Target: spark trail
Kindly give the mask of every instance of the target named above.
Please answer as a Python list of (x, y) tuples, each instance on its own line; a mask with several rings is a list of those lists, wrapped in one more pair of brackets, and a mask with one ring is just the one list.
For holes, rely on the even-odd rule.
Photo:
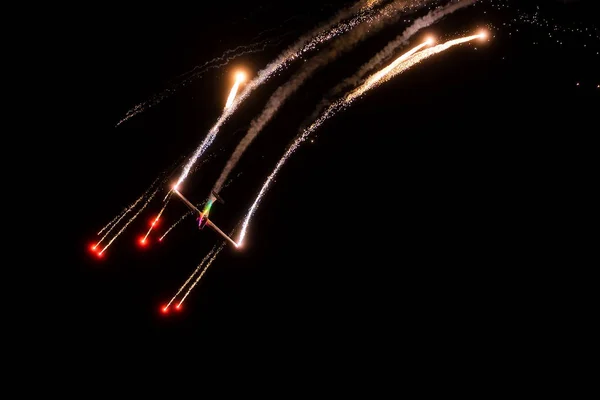
[(188, 216), (192, 214), (192, 213), (193, 212), (189, 211), (182, 216), (176, 222), (171, 225), (159, 239), (159, 241), (162, 241), (167, 234), (184, 219)]
[(114, 241), (128, 226), (145, 208), (156, 194), (160, 188), (156, 188), (145, 203), (142, 206), (138, 211), (114, 236), (104, 247), (98, 254), (98, 256), (102, 256), (104, 252)]
[(122, 219), (138, 205), (147, 195), (150, 191), (156, 184), (160, 178), (160, 176), (155, 179), (155, 180), (145, 192), (118, 216), (114, 218), (104, 227), (98, 232), (98, 236), (110, 226), (108, 230), (92, 248), (94, 251), (97, 247), (119, 223)]
[[(202, 268), (205, 264), (207, 260), (211, 257), (217, 248), (217, 245), (215, 245), (204, 258), (188, 278), (178, 290), (168, 303), (163, 308), (163, 312), (167, 312), (169, 307), (175, 300), (192, 279)], [(222, 243), (217, 252), (223, 247), (224, 243)], [(179, 308), (179, 305), (176, 307)]]
[(156, 105), (174, 93), (181, 88), (192, 82), (210, 70), (219, 68), (225, 66), (231, 61), (241, 56), (262, 51), (268, 46), (277, 43), (276, 40), (268, 39), (247, 45), (237, 46), (236, 48), (227, 50), (220, 56), (208, 61), (201, 65), (195, 67), (190, 71), (179, 76), (180, 81), (175, 83), (171, 83), (165, 90), (153, 95), (147, 100), (136, 105), (128, 111), (124, 117), (114, 126), (117, 127), (133, 117)]
[(315, 71), (333, 61), (345, 52), (350, 50), (363, 40), (376, 33), (388, 25), (395, 22), (402, 16), (404, 11), (410, 10), (409, 2), (403, 0), (392, 2), (381, 9), (375, 14), (370, 14), (368, 19), (363, 21), (352, 30), (332, 43), (328, 49), (316, 55), (303, 65), (300, 71), (295, 74), (290, 80), (276, 90), (269, 99), (262, 112), (250, 124), (250, 128), (235, 149), (214, 186), (213, 191), (217, 193), (221, 191), (221, 186), (240, 159), (243, 154), (264, 127), (273, 117), (288, 98), (299, 89), (302, 84), (313, 75)]
[[(478, 33), (478, 34), (452, 40), (451, 40), (428, 49), (423, 50), (417, 53), (412, 57), (400, 63), (394, 62), (377, 73), (374, 74), (365, 81), (361, 86), (350, 93), (346, 96), (344, 102), (348, 104), (355, 100), (358, 97), (362, 95), (367, 91), (380, 84), (385, 82), (431, 56), (439, 53), (457, 45), (471, 41), (475, 39), (485, 39), (487, 33)], [(385, 74), (380, 74), (380, 72), (385, 70)]]
[(158, 222), (168, 203), (168, 199), (167, 201), (165, 201), (163, 206), (151, 224), (151, 225), (147, 232), (141, 241), (143, 245), (146, 242), (147, 238), (155, 226)]
[(227, 100), (226, 103), (225, 108), (229, 108), (233, 102), (237, 93), (239, 86), (245, 79), (245, 74), (241, 72), (236, 73), (236, 77), (234, 85), (233, 85)]
[(474, 4), (479, 0), (457, 0), (459, 1), (449, 3), (434, 9), (425, 15), (417, 19), (399, 35), (389, 43), (366, 63), (353, 75), (334, 87), (317, 106), (313, 113), (306, 119), (313, 122), (320, 114), (322, 110), (330, 104), (329, 98), (336, 98), (343, 91), (351, 87), (356, 87), (363, 79), (367, 74), (380, 67), (382, 63), (388, 59), (402, 47), (417, 33), (421, 30), (430, 26), (446, 16), (451, 14), (456, 11)]
[(265, 68), (258, 72), (257, 76), (245, 85), (244, 89), (235, 99), (230, 107), (226, 108), (187, 162), (178, 180), (174, 186), (176, 189), (186, 179), (195, 163), (202, 155), (215, 138), (222, 124), (236, 111), (239, 106), (254, 90), (265, 82), (271, 77), (285, 68), (293, 61), (299, 58), (305, 53), (330, 40), (350, 30), (369, 16), (369, 12), (361, 12), (355, 17), (346, 22), (343, 21), (360, 10), (364, 5), (361, 0), (358, 3), (339, 12), (331, 19), (322, 26), (303, 36), (293, 45), (288, 48), (275, 60), (268, 64)]
[(483, 34), (479, 34), (453, 40), (447, 42), (419, 52), (418, 49), (424, 46), (422, 44), (416, 47), (417, 51), (415, 54), (415, 48), (401, 56), (389, 65), (372, 75), (360, 86), (329, 106), (324, 113), (309, 126), (302, 131), (292, 143), (280, 159), (271, 173), (267, 178), (253, 203), (244, 218), (237, 242), (241, 246), (243, 243), (249, 223), (261, 200), (281, 168), (287, 160), (306, 139), (313, 132), (327, 120), (341, 109), (347, 107), (356, 99), (369, 90), (388, 80), (392, 77), (407, 70), (430, 56), (441, 52), (448, 49), (453, 46), (479, 38), (484, 38)]
[(200, 274), (194, 282), (189, 288), (185, 294), (179, 302), (176, 307), (177, 308), (179, 309), (184, 301), (201, 279), (215, 259), (220, 252), (225, 246), (225, 242), (223, 241), (218, 248), (214, 253), (207, 263), (206, 265)]

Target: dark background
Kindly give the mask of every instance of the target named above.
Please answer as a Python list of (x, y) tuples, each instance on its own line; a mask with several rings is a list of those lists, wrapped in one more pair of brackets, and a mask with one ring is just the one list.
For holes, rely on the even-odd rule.
[[(592, 163), (589, 150), (595, 133), (600, 85), (597, 30), (575, 31), (594, 23), (589, 2), (487, 2), (459, 11), (413, 37), (414, 44), (428, 32), (447, 40), (487, 26), (494, 37), (488, 42), (462, 45), (431, 58), (373, 91), (325, 123), (316, 133), (314, 143), (306, 143), (289, 160), (254, 215), (243, 251), (224, 250), (186, 301), (182, 312), (165, 317), (159, 312), (219, 238), (211, 230), (198, 231), (190, 217), (179, 224), (164, 242), (141, 249), (136, 243), (160, 208), (163, 191), (98, 261), (88, 250), (98, 230), (139, 196), (159, 174), (189, 155), (218, 118), (230, 89), (232, 72), (241, 66), (253, 75), (302, 34), (350, 2), (265, 2), (236, 5), (222, 2), (211, 3), (210, 8), (110, 7), (84, 12), (58, 29), (68, 103), (60, 112), (67, 135), (57, 137), (66, 152), (57, 162), (62, 182), (69, 181), (75, 196), (59, 205), (62, 235), (53, 238), (64, 257), (54, 264), (61, 282), (50, 289), (57, 300), (39, 306), (53, 311), (54, 339), (68, 350), (95, 357), (115, 348), (176, 353), (193, 349), (201, 354), (252, 350), (287, 356), (335, 352), (339, 354), (389, 352), (417, 346), (443, 352), (485, 341), (493, 334), (506, 339), (559, 315), (568, 315), (561, 297), (573, 283), (555, 284), (574, 260), (565, 261), (564, 226), (577, 218), (572, 198), (585, 198), (586, 174)], [(226, 204), (213, 207), (212, 219), (228, 232), (244, 214), (268, 174), (325, 91), (349, 75), (405, 28), (401, 23), (381, 31), (315, 74), (281, 109), (248, 150), (232, 175), (235, 179), (221, 192)], [(257, 90), (222, 128), (208, 154), (215, 156), (187, 181), (189, 199), (203, 201), (251, 119), (259, 113), (273, 90), (299, 66), (295, 64)], [(203, 75), (150, 109), (115, 127), (130, 108), (166, 88), (175, 77), (267, 31), (261, 37), (279, 38), (280, 42)], [(186, 208), (174, 199), (166, 211), (158, 233), (180, 217)], [(559, 30), (523, 19), (536, 13), (536, 3), (543, 3), (539, 14), (555, 22)]]

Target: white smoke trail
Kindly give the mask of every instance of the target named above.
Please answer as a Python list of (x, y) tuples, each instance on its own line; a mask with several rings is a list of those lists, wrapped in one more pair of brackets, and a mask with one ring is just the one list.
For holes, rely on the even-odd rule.
[(352, 26), (348, 23), (343, 23), (342, 21), (360, 10), (364, 5), (362, 1), (360, 1), (354, 5), (339, 12), (331, 19), (322, 26), (303, 36), (293, 45), (283, 52), (277, 59), (266, 66), (263, 70), (259, 71), (256, 77), (249, 82), (235, 99), (230, 107), (226, 108), (204, 139), (189, 159), (175, 185), (176, 188), (186, 179), (191, 169), (198, 159), (213, 141), (222, 125), (237, 109), (242, 102), (258, 87), (276, 73), (288, 66), (291, 62), (319, 45), (324, 43), (350, 30)]
[(343, 81), (332, 89), (317, 106), (313, 113), (307, 118), (307, 122), (315, 120), (322, 110), (330, 104), (329, 98), (335, 98), (344, 90), (350, 87), (354, 87), (359, 84), (366, 75), (381, 65), (386, 60), (395, 54), (398, 49), (402, 47), (417, 33), (421, 30), (432, 25), (444, 17), (458, 10), (474, 4), (479, 0), (456, 0), (439, 7), (431, 11), (427, 14), (417, 19), (399, 35), (389, 43), (366, 63), (353, 75)]
[(357, 25), (353, 30), (338, 39), (326, 50), (310, 59), (290, 80), (276, 90), (271, 96), (260, 115), (253, 120), (247, 133), (237, 146), (220, 175), (213, 188), (213, 192), (220, 192), (221, 186), (246, 150), (287, 99), (300, 88), (305, 81), (312, 76), (315, 71), (331, 62), (345, 52), (351, 49), (361, 41), (376, 33), (388, 25), (395, 22), (402, 16), (402, 12), (409, 8), (409, 2), (405, 0), (399, 0), (387, 5), (374, 15), (370, 15), (368, 19), (360, 18), (355, 19), (362, 25)]

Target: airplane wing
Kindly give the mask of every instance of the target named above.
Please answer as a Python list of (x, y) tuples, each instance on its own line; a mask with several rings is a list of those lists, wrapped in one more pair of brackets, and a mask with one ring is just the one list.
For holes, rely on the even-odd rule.
[(202, 214), (201, 211), (185, 198), (178, 190), (174, 189), (173, 190), (184, 202), (191, 210), (197, 212), (198, 214)]
[[(208, 218), (206, 218), (207, 224), (208, 225), (236, 248), (238, 247), (238, 244), (234, 241), (219, 228)], [(188, 207), (194, 211), (195, 211), (200, 215), (202, 215), (201, 211), (185, 198), (178, 190), (174, 189), (173, 189), (176, 194), (181, 198)]]

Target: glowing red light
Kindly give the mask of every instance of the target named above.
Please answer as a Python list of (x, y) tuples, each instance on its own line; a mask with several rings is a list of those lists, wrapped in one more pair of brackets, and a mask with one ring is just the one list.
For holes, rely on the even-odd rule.
[(95, 252), (96, 250), (96, 245), (90, 245), (90, 251)]
[(180, 309), (181, 311), (181, 304), (177, 304), (175, 308), (179, 311)]
[(139, 243), (143, 246), (147, 245), (146, 244), (146, 240), (143, 236), (141, 239), (140, 237)]
[(104, 257), (103, 256), (103, 253), (101, 252), (97, 252), (97, 256), (100, 258)]
[(168, 308), (167, 306), (163, 306), (161, 309), (162, 313), (164, 314), (168, 313)]

